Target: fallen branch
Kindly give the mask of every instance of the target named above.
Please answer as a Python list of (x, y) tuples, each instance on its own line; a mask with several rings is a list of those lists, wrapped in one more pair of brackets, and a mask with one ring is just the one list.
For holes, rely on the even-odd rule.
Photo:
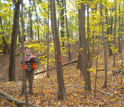
[(102, 91), (98, 90), (96, 90), (96, 91), (101, 93), (105, 95), (112, 96), (112, 94)]
[[(4, 92), (0, 91), (0, 98), (6, 99), (7, 100), (15, 104), (19, 107), (23, 107), (21, 106), (26, 105), (24, 102), (19, 101), (8, 94)], [(38, 107), (40, 106), (29, 104), (28, 103), (29, 107)]]
[(13, 103), (3, 98), (4, 97), (0, 95), (0, 101), (3, 101), (5, 105), (6, 105), (10, 107), (17, 107), (17, 105), (13, 104)]
[[(66, 63), (62, 64), (62, 67), (66, 66), (70, 64), (78, 62), (77, 61), (77, 59), (70, 61)], [(36, 75), (47, 72), (47, 70), (43, 70), (45, 71), (38, 72), (33, 75)], [(55, 69), (57, 67), (53, 67), (49, 69), (49, 71)]]

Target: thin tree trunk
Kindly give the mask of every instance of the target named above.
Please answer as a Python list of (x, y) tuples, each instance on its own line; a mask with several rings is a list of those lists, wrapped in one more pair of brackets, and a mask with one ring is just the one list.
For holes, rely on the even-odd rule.
[[(65, 34), (64, 29), (64, 0), (61, 0), (61, 10), (60, 14), (61, 24), (61, 36), (63, 39), (64, 35), (64, 32)], [(62, 47), (64, 47), (64, 40), (62, 43)]]
[[(117, 0), (114, 0), (115, 4), (115, 14), (114, 27), (114, 42), (113, 40), (114, 44), (114, 48), (116, 49), (116, 23), (117, 19), (116, 12), (117, 8), (116, 10), (117, 6)], [(115, 66), (116, 54), (116, 52), (114, 52), (113, 59), (113, 66)]]
[[(59, 33), (59, 23), (60, 25), (59, 16), (58, 18), (58, 22), (57, 20), (58, 26), (57, 25), (58, 28), (58, 35)], [(60, 4), (59, 0), (57, 0), (57, 4), (60, 8), (61, 7)], [(59, 10), (58, 8), (58, 12), (59, 14)]]
[(80, 31), (82, 30), (80, 26), (81, 22), (80, 23), (81, 19), (80, 21), (81, 16), (81, 14), (80, 16), (81, 11), (82, 10), (78, 9), (79, 14), (78, 17), (79, 22), (78, 20), (79, 24), (79, 46), (78, 59), (77, 68), (81, 69), (80, 70), (80, 75), (83, 75), (82, 69), (81, 65), (82, 67), (82, 56), (81, 52), (82, 44), (81, 40), (82, 40), (81, 32)]
[[(109, 35), (110, 31), (108, 30), (110, 30), (108, 26), (109, 24), (108, 20), (109, 22), (108, 17), (108, 10), (105, 6), (105, 10), (106, 20), (107, 30), (106, 34)], [(113, 55), (112, 54), (111, 44), (108, 38), (107, 39), (109, 52), (109, 56)]]
[(124, 14), (123, 16), (124, 12), (124, 0), (123, 1), (123, 8), (122, 21), (121, 34), (121, 86), (123, 86), (123, 24), (124, 26), (123, 22), (123, 18)]
[[(93, 31), (93, 38), (92, 51), (92, 55), (91, 62), (90, 66), (92, 67), (93, 59), (95, 55), (95, 31)], [(92, 12), (95, 11), (96, 14), (97, 9), (97, 5), (96, 3), (95, 7)], [(95, 20), (94, 17), (95, 18), (93, 14), (93, 19), (94, 20)], [(97, 1), (97, 3), (98, 3), (98, 2)], [(94, 27), (95, 27), (95, 26), (94, 25)]]
[(65, 14), (66, 20), (66, 29), (67, 37), (68, 45), (67, 43), (68, 47), (68, 59), (70, 62), (71, 58), (70, 45), (69, 38), (70, 40), (69, 34), (68, 23), (67, 12), (66, 5), (66, 1), (64, 0), (65, 6), (65, 12), (66, 16)]
[[(23, 59), (24, 57), (25, 54), (24, 49), (24, 21), (23, 8), (23, 0), (21, 2), (21, 18), (22, 32), (22, 40), (21, 38), (22, 45), (22, 49)], [(28, 99), (27, 90), (26, 77), (25, 66), (24, 68), (25, 64), (25, 61), (23, 60), (23, 68), (24, 82), (24, 86), (25, 100), (26, 106), (28, 107)]]
[[(6, 54), (6, 49), (8, 52), (8, 54), (10, 54), (10, 50), (8, 45), (6, 41), (4, 36), (2, 36), (3, 44), (4, 42), (4, 48), (3, 46), (4, 50), (4, 54)], [(3, 31), (2, 21), (1, 16), (0, 19), (1, 28)], [(3, 33), (4, 35), (4, 30)]]
[(100, 20), (102, 28), (102, 36), (103, 40), (104, 52), (104, 61), (105, 73), (105, 77), (104, 86), (106, 89), (107, 85), (107, 56), (106, 45), (104, 33), (104, 23), (102, 19), (103, 15), (102, 10), (102, 0), (100, 0), (100, 17), (101, 15)]
[(49, 75), (49, 11), (50, 5), (49, 7), (50, 1), (48, 0), (48, 28), (47, 41), (47, 77), (51, 77)]
[(118, 47), (120, 54), (121, 52), (121, 34), (120, 31), (121, 33), (121, 28), (120, 27), (121, 27), (120, 23), (121, 25), (120, 20), (120, 4), (119, 2), (119, 39), (118, 37), (119, 41), (119, 47)]
[(97, 84), (97, 79), (98, 67), (98, 62), (99, 50), (99, 46), (100, 42), (99, 44), (100, 40), (100, 32), (101, 34), (100, 29), (100, 22), (99, 25), (99, 36), (97, 46), (97, 52), (96, 65), (96, 69), (95, 80), (94, 93), (94, 98), (96, 94), (96, 89), (97, 87), (96, 82)]
[[(87, 51), (87, 43), (85, 33), (85, 6), (82, 2), (81, 4), (80, 15), (79, 21), (80, 23), (79, 28), (79, 32), (81, 37), (82, 47), (81, 45), (82, 50), (81, 51), (82, 57), (81, 61), (82, 59), (82, 66), (81, 64), (82, 69), (82, 73), (84, 74), (85, 88), (85, 90), (90, 91), (91, 91), (91, 85), (90, 72), (88, 70), (88, 64), (87, 55), (88, 57), (87, 53), (88, 49)], [(83, 2), (84, 0), (81, 1)]]
[(39, 23), (37, 11), (36, 4), (35, 5), (35, 0), (33, 0), (33, 2), (35, 10), (36, 16), (37, 28), (38, 40), (39, 43)]
[(90, 40), (89, 42), (90, 34), (89, 21), (89, 4), (87, 4), (87, 33), (88, 39), (87, 40), (88, 44), (87, 48), (88, 46), (88, 68), (92, 67), (91, 66), (91, 62), (90, 53), (91, 55), (90, 50), (90, 42), (89, 44)]
[(55, 0), (50, 0), (51, 15), (52, 30), (54, 42), (55, 53), (56, 67), (57, 76), (58, 86), (58, 99), (65, 100), (66, 98), (65, 90), (64, 83), (63, 74), (62, 69), (62, 65), (61, 60), (62, 62), (61, 58), (60, 43), (59, 39), (57, 26), (56, 21), (56, 11), (55, 4)]
[(33, 35), (32, 24), (32, 19), (31, 6), (31, 0), (29, 0), (29, 12), (30, 24), (30, 35), (31, 39), (33, 39)]
[(20, 7), (21, 0), (18, 0), (16, 3), (14, 12), (13, 27), (12, 31), (11, 44), (10, 61), (9, 59), (9, 81), (15, 81), (15, 64), (16, 56), (15, 58), (16, 50), (16, 46), (17, 36), (19, 23), (19, 19)]
[[(112, 35), (113, 33), (112, 34), (113, 29), (112, 31), (113, 27), (113, 15), (112, 17), (113, 8), (112, 11), (110, 14), (110, 26), (111, 26), (109, 30), (110, 33), (108, 33)], [(112, 45), (111, 40), (108, 45), (110, 46), (108, 46), (109, 48), (109, 56), (112, 56), (113, 54), (111, 47)]]

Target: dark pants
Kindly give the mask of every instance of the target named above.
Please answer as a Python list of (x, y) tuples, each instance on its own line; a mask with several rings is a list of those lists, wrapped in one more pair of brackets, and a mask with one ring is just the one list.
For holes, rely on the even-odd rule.
[[(26, 71), (26, 82), (28, 78), (29, 88), (29, 92), (32, 92), (32, 88), (34, 77), (34, 70), (32, 71)], [(23, 74), (22, 81), (22, 93), (24, 93), (24, 85), (25, 79), (24, 81), (24, 76)]]

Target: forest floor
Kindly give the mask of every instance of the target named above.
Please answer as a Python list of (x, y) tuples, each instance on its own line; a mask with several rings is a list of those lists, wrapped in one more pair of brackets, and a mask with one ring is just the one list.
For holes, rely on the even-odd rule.
[[(103, 88), (104, 82), (104, 69), (104, 62), (102, 55), (98, 58), (102, 61), (99, 61), (99, 68), (97, 69), (101, 69), (100, 71), (98, 71), (97, 88), (97, 90), (99, 90), (111, 94), (112, 96), (105, 95), (97, 91), (96, 94), (96, 96), (94, 99), (94, 86), (95, 76), (95, 72), (91, 72), (91, 77), (92, 89), (91, 93), (86, 92), (84, 89), (84, 81), (82, 76), (80, 76), (80, 72), (76, 67), (77, 63), (73, 64), (63, 67), (64, 78), (66, 93), (67, 100), (65, 101), (58, 101), (57, 98), (58, 89), (57, 84), (57, 79), (55, 70), (50, 71), (50, 78), (47, 78), (45, 74), (40, 74), (35, 76), (33, 87), (34, 94), (32, 95), (28, 95), (29, 99), (28, 98), (29, 102), (35, 105), (39, 105), (41, 107), (124, 107), (124, 85), (121, 88), (121, 81), (120, 83), (121, 78), (120, 74), (116, 75), (114, 79), (115, 79), (115, 81), (113, 85), (111, 82), (111, 76), (112, 70), (118, 70), (120, 61), (119, 60), (119, 54), (117, 58), (118, 60), (116, 65), (118, 65), (116, 67), (112, 67), (112, 58), (114, 57), (109, 57), (108, 60), (108, 86), (107, 88)], [(2, 79), (0, 82), (0, 90), (1, 90), (11, 95), (20, 101), (25, 101), (25, 100), (24, 96), (20, 96), (21, 82), (18, 78), (17, 81), (13, 82), (6, 82), (7, 80), (7, 75), (4, 79), (4, 82)], [(1, 56), (0, 71), (0, 76), (4, 76), (7, 69), (8, 60), (4, 60), (8, 58), (8, 56)], [(19, 56), (17, 59), (17, 68), (16, 72), (19, 76), (16, 77), (19, 78), (21, 73), (18, 72), (21, 72), (18, 67), (19, 65)], [(6, 102), (0, 99), (0, 107), (9, 107)], [(113, 88), (116, 88), (116, 93), (114, 93)], [(95, 68), (95, 63), (93, 67)], [(124, 80), (123, 79), (123, 84), (124, 84)]]

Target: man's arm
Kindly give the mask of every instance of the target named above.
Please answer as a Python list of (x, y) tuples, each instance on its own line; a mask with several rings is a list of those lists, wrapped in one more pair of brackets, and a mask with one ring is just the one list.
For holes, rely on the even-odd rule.
[[(23, 59), (24, 59), (22, 55), (20, 59), (21, 64), (23, 64)], [(29, 59), (28, 59), (24, 61), (26, 62), (25, 63), (29, 62)]]

